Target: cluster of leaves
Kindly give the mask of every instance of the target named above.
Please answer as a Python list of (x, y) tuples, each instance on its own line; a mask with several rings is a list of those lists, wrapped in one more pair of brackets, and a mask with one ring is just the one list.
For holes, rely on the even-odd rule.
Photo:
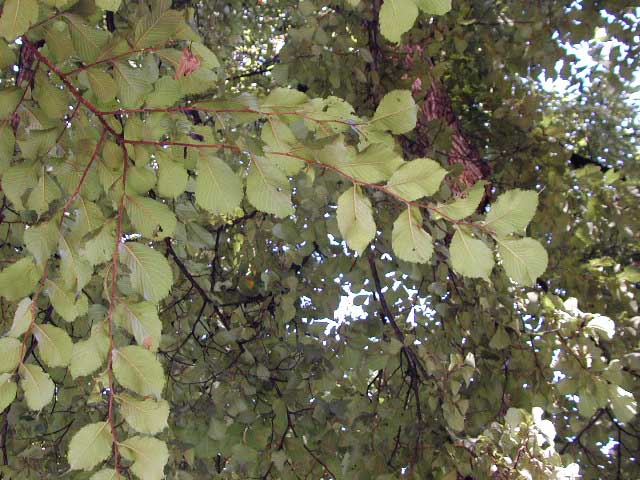
[[(0, 18), (2, 67), (16, 66), (17, 74), (4, 77), (0, 97), (3, 268), (0, 273), (4, 335), (0, 340), (0, 410), (4, 410), (2, 445), (7, 473), (40, 478), (70, 470), (73, 478), (154, 480), (171, 471), (177, 479), (214, 470), (228, 478), (371, 477), (388, 478), (405, 469), (413, 477), (454, 478), (458, 475), (519, 474), (545, 478), (571, 475), (554, 446), (555, 433), (536, 406), (552, 412), (561, 396), (580, 395), (579, 414), (599, 420), (607, 412), (624, 425), (634, 420), (636, 405), (623, 364), (602, 363), (586, 377), (582, 358), (600, 358), (601, 341), (619, 340), (608, 319), (571, 310), (555, 296), (521, 298), (515, 285), (532, 286), (546, 271), (549, 256), (540, 242), (525, 235), (540, 200), (536, 190), (507, 189), (481, 214), (476, 213), (487, 189), (484, 181), (456, 197), (447, 185), (459, 173), (433, 158), (407, 156), (401, 146), (416, 126), (420, 110), (406, 84), (388, 86), (378, 101), (346, 101), (356, 90), (305, 93), (282, 85), (260, 96), (223, 88), (219, 60), (191, 27), (191, 10), (170, 9), (170, 2), (6, 0)], [(419, 13), (443, 15), (451, 8), (447, 0), (387, 0), (376, 13), (381, 34), (396, 44), (415, 23)], [(349, 286), (370, 320), (326, 328), (342, 292), (335, 279)], [(512, 400), (536, 363), (536, 396)], [(567, 378), (556, 386), (544, 380), (558, 364)], [(483, 380), (503, 370), (505, 385), (494, 389)], [(410, 291), (383, 288), (381, 277), (402, 283)], [(320, 37), (310, 29), (292, 37), (294, 43)], [(363, 12), (368, 3), (348, 0), (348, 11)], [(417, 319), (417, 326), (398, 322), (406, 314)], [(309, 5), (301, 10), (306, 22), (316, 11)], [(29, 432), (9, 441), (7, 430)], [(494, 270), (496, 255), (507, 276)], [(504, 320), (512, 309), (519, 320)], [(66, 461), (57, 452), (64, 441)], [(427, 428), (425, 415), (437, 419)], [(49, 449), (49, 431), (57, 438)], [(544, 329), (533, 318), (545, 318)], [(584, 388), (595, 381), (594, 393)]]

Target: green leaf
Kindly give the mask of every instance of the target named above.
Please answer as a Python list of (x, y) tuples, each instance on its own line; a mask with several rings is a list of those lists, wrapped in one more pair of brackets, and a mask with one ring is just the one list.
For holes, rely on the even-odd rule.
[(454, 220), (459, 220), (467, 217), (471, 215), (475, 212), (483, 197), (485, 190), (486, 181), (479, 181), (468, 190), (458, 197), (455, 197), (448, 202), (437, 206), (439, 212)]
[(45, 281), (45, 289), (48, 296), (55, 311), (67, 322), (72, 322), (78, 317), (85, 315), (88, 310), (88, 301), (86, 297), (83, 293), (77, 296), (72, 292), (65, 290), (59, 283), (49, 280)]
[(22, 343), (14, 337), (2, 337), (0, 340), (0, 358), (3, 360), (0, 363), (0, 373), (2, 374), (12, 372), (17, 368), (22, 358)]
[(88, 262), (92, 266), (107, 262), (113, 256), (115, 241), (115, 233), (114, 222), (112, 221), (106, 223), (95, 236), (87, 241), (81, 252), (82, 255)]
[(611, 407), (615, 416), (622, 422), (627, 423), (632, 421), (635, 417), (637, 413), (637, 404), (634, 395), (626, 390), (617, 385), (609, 384), (609, 391)]
[(183, 90), (182, 86), (182, 82), (171, 77), (165, 76), (158, 79), (154, 84), (154, 91), (146, 97), (146, 106), (148, 107), (155, 108), (168, 107), (173, 105), (186, 94)]
[(449, 248), (452, 266), (456, 272), (464, 276), (474, 278), (481, 278), (488, 280), (494, 265), (493, 253), (483, 241), (474, 238), (458, 228), (453, 237)]
[(123, 386), (142, 396), (152, 395), (159, 399), (165, 384), (165, 378), (163, 369), (155, 354), (139, 346), (133, 345), (124, 347), (114, 351), (113, 370), (117, 381)]
[(13, 375), (6, 373), (8, 374), (0, 374), (0, 412), (3, 412), (14, 400), (16, 396), (17, 392), (17, 387)]
[(150, 434), (156, 434), (168, 427), (169, 405), (165, 400), (156, 401), (152, 399), (138, 400), (126, 394), (116, 396), (120, 406), (120, 411), (128, 424), (135, 430), (141, 433)]
[(380, 9), (379, 15), (380, 31), (385, 38), (392, 42), (396, 43), (400, 42), (402, 34), (406, 32), (412, 28), (418, 15), (418, 9), (414, 0), (385, 0)]
[(2, 120), (0, 122), (0, 172), (6, 172), (10, 168), (9, 166), (14, 154), (15, 148), (15, 136), (11, 127), (10, 121)]
[(405, 200), (412, 201), (426, 196), (430, 196), (437, 192), (442, 181), (447, 172), (436, 162), (430, 159), (425, 158), (421, 158), (406, 163), (397, 170), (392, 176), (387, 184), (387, 188)]
[(400, 134), (409, 132), (415, 127), (417, 120), (417, 107), (409, 90), (394, 90), (387, 94), (382, 100), (377, 108), (371, 123), (376, 125), (377, 128), (383, 130), (389, 130), (394, 134)]
[(132, 47), (134, 49), (139, 49), (156, 46), (160, 46), (167, 42), (174, 34), (180, 25), (184, 22), (182, 13), (174, 10), (163, 10), (157, 8), (140, 18), (136, 23), (134, 29), (134, 41)]
[(504, 268), (508, 276), (521, 285), (528, 286), (535, 284), (537, 278), (541, 276), (547, 268), (548, 260), (548, 254), (542, 245), (537, 241), (531, 238), (515, 239), (503, 239), (497, 238), (498, 249), (502, 262)]
[(104, 469), (97, 472), (90, 477), (90, 480), (125, 480), (125, 477), (119, 474), (113, 469)]
[(505, 236), (513, 232), (520, 232), (524, 231), (534, 215), (538, 204), (538, 196), (537, 192), (530, 190), (525, 190), (515, 189), (506, 192), (499, 196), (497, 200), (491, 207), (485, 221), (486, 226), (500, 236)]
[(44, 325), (34, 324), (33, 329), (33, 333), (38, 342), (37, 348), (41, 357), (49, 367), (64, 367), (69, 364), (72, 354), (73, 345), (71, 339), (63, 329), (51, 325), (43, 324)]
[(32, 257), (24, 257), (0, 271), (0, 296), (4, 296), (8, 301), (14, 301), (31, 294), (35, 289), (42, 275), (42, 269), (35, 264)]
[(370, 146), (361, 153), (356, 153), (354, 147), (346, 147), (342, 139), (327, 146), (318, 154), (318, 161), (334, 166), (346, 174), (361, 181), (369, 183), (377, 183), (383, 181), (387, 181), (398, 168), (405, 163), (400, 155), (395, 152), (392, 147), (384, 144), (375, 144)]
[(21, 300), (18, 305), (15, 312), (11, 329), (7, 335), (17, 338), (26, 332), (35, 320), (33, 308), (33, 303), (31, 298), (28, 297)]
[(145, 237), (153, 239), (159, 239), (171, 236), (175, 229), (177, 222), (175, 214), (169, 209), (167, 205), (159, 201), (146, 197), (135, 195), (127, 195), (125, 203), (127, 213), (134, 227)]
[(52, 401), (54, 393), (55, 386), (49, 375), (45, 372), (38, 365), (30, 364), (21, 364), (19, 368), (20, 381), (20, 385), (25, 395), (27, 406), (30, 410), (37, 411), (41, 410)]
[(231, 214), (240, 204), (243, 197), (243, 192), (242, 183), (240, 179), (226, 163), (217, 157), (201, 154), (198, 165), (195, 195), (197, 204), (201, 207), (214, 214)]
[(421, 10), (427, 14), (432, 15), (443, 15), (449, 12), (452, 8), (451, 4), (451, 0), (415, 0), (417, 5)]
[(114, 62), (114, 76), (116, 84), (118, 88), (118, 96), (124, 108), (136, 108), (142, 105), (147, 94), (151, 92), (152, 87), (144, 70), (140, 67), (133, 67), (122, 62)]
[(121, 4), (122, 0), (96, 0), (96, 6), (104, 10), (116, 12), (119, 8)]
[(7, 41), (12, 42), (17, 37), (25, 33), (29, 27), (37, 21), (39, 12), (39, 7), (36, 0), (8, 0), (3, 4), (2, 14), (0, 18), (0, 33)]
[(59, 233), (56, 221), (49, 221), (41, 224), (32, 226), (25, 230), (24, 235), (25, 245), (27, 249), (35, 258), (38, 264), (43, 264), (54, 252), (58, 243), (58, 237)]
[(105, 323), (100, 323), (92, 327), (91, 332), (91, 336), (86, 340), (82, 340), (74, 343), (69, 368), (71, 374), (74, 379), (81, 376), (85, 376), (97, 371), (107, 358), (108, 353), (110, 346), (109, 338), (105, 329)]
[(46, 173), (42, 173), (37, 183), (29, 195), (27, 201), (27, 207), (36, 211), (40, 215), (48, 211), (50, 204), (61, 197), (61, 191), (56, 182), (52, 179), (50, 175)]
[(174, 199), (180, 196), (186, 190), (189, 177), (186, 170), (183, 165), (170, 159), (168, 155), (164, 154), (157, 154), (158, 172), (158, 191), (161, 196)]
[(133, 242), (127, 242), (120, 245), (120, 260), (130, 269), (130, 281), (133, 289), (141, 295), (147, 300), (154, 302), (158, 302), (168, 295), (173, 283), (173, 277), (171, 269), (166, 259), (160, 252), (142, 244)]
[(81, 16), (73, 14), (65, 14), (64, 18), (68, 23), (72, 41), (76, 54), (86, 63), (91, 63), (96, 60), (106, 44), (109, 38), (108, 32), (86, 24), (85, 20)]
[(370, 201), (361, 191), (359, 187), (354, 186), (343, 193), (338, 199), (337, 218), (339, 230), (350, 248), (361, 254), (370, 242), (374, 239), (376, 232), (376, 227)]
[(616, 327), (615, 323), (611, 318), (601, 315), (597, 315), (587, 323), (586, 327), (591, 330), (595, 333), (601, 338), (607, 340), (611, 340), (615, 335), (616, 331)]
[(59, 239), (58, 251), (61, 258), (60, 267), (60, 274), (63, 281), (62, 288), (72, 291), (79, 294), (84, 287), (90, 280), (93, 273), (93, 268), (86, 259), (79, 254), (78, 247), (78, 241), (68, 236), (60, 234)]
[(263, 157), (253, 157), (247, 180), (247, 199), (255, 208), (266, 213), (272, 214), (278, 218), (283, 218), (293, 214), (294, 210), (291, 200), (291, 187), (288, 179), (284, 173)]
[(22, 198), (25, 192), (36, 185), (38, 179), (33, 165), (27, 164), (21, 164), (10, 167), (2, 173), (2, 190), (5, 195), (11, 202), (17, 210), (24, 210)]
[(413, 207), (408, 209), (399, 215), (393, 226), (392, 239), (392, 243), (393, 249), (397, 256), (404, 261), (418, 263), (428, 263), (433, 254), (433, 248), (432, 237), (422, 229), (422, 215), (418, 209)]
[(115, 97), (117, 93), (117, 84), (111, 75), (104, 71), (93, 68), (87, 70), (87, 77), (92, 90), (92, 91), (101, 102), (106, 103), (112, 101)]
[(134, 436), (121, 443), (121, 453), (124, 458), (133, 462), (131, 470), (140, 480), (160, 480), (164, 478), (164, 468), (168, 461), (169, 455), (165, 442), (152, 437)]
[(154, 352), (157, 351), (160, 341), (162, 324), (158, 316), (157, 308), (155, 304), (148, 302), (143, 302), (132, 304), (123, 302), (118, 304), (114, 312), (114, 319), (133, 336), (138, 344)]
[(89, 471), (99, 464), (106, 460), (111, 455), (113, 440), (111, 429), (108, 422), (99, 422), (86, 425), (79, 430), (72, 438), (69, 444), (67, 458), (71, 470), (82, 470)]

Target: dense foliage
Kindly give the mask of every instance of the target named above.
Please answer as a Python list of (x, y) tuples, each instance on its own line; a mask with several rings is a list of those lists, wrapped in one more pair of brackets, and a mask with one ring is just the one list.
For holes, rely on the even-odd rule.
[[(325, 1), (3, 0), (0, 18), (0, 238), (0, 439), (2, 479), (236, 479), (459, 479), (636, 478), (640, 431), (635, 396), (640, 393), (638, 290), (640, 275), (637, 117), (632, 90), (638, 65), (640, 12), (623, 1), (353, 0)], [(581, 44), (592, 64), (582, 67), (564, 47)], [(566, 83), (561, 94), (541, 89), (540, 75)]]

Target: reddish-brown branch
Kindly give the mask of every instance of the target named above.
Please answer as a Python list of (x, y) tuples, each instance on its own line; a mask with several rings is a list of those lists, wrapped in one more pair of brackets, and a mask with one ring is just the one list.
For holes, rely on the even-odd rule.
[(176, 42), (171, 41), (165, 44), (157, 46), (140, 49), (132, 50), (104, 59), (88, 64), (82, 66), (70, 71), (63, 73), (67, 76), (70, 76), (99, 65), (110, 63), (123, 58), (137, 54), (144, 53), (154, 52), (167, 47), (171, 45)]

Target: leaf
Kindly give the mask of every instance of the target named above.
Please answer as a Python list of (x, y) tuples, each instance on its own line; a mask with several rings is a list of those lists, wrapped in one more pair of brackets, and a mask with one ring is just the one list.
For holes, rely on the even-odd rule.
[(158, 316), (157, 308), (155, 304), (148, 302), (143, 302), (131, 304), (123, 302), (118, 304), (114, 312), (114, 317), (117, 323), (123, 327), (131, 334), (135, 337), (137, 343), (154, 352), (157, 351), (160, 341), (162, 324)]
[(118, 96), (124, 108), (136, 108), (144, 104), (145, 96), (153, 90), (144, 70), (139, 67), (133, 67), (122, 62), (114, 62), (114, 77), (118, 90)]
[(84, 287), (90, 280), (93, 273), (93, 268), (86, 259), (79, 254), (77, 240), (60, 233), (59, 238), (58, 252), (61, 258), (60, 267), (60, 274), (63, 281), (62, 286), (65, 290), (69, 290), (79, 294)]
[(421, 10), (427, 14), (432, 15), (443, 15), (449, 12), (452, 8), (451, 4), (451, 0), (415, 0), (417, 5)]
[(93, 68), (87, 70), (87, 77), (90, 85), (93, 92), (100, 101), (104, 103), (112, 101), (115, 97), (117, 93), (117, 84), (111, 75), (104, 71)]
[(159, 201), (146, 197), (135, 195), (126, 195), (126, 199), (125, 204), (127, 213), (134, 227), (145, 237), (153, 239), (159, 239), (171, 236), (175, 229), (177, 222), (175, 214), (169, 209), (167, 205)]
[(104, 10), (116, 12), (119, 8), (121, 4), (122, 0), (96, 0), (96, 6)]
[(33, 333), (38, 342), (37, 348), (40, 355), (48, 367), (64, 367), (69, 364), (72, 354), (73, 345), (71, 339), (63, 329), (51, 325), (43, 324), (44, 325), (34, 324), (33, 329)]
[(587, 323), (586, 327), (597, 333), (598, 336), (607, 340), (611, 340), (615, 336), (616, 330), (615, 322), (610, 318), (602, 315), (598, 315), (593, 318)]
[(54, 252), (58, 243), (58, 237), (59, 233), (57, 225), (55, 221), (49, 221), (41, 224), (32, 226), (26, 229), (24, 233), (24, 239), (26, 248), (35, 258), (38, 264), (43, 264)]
[(291, 187), (288, 179), (285, 174), (272, 164), (262, 157), (253, 157), (247, 180), (247, 200), (257, 209), (266, 213), (272, 214), (278, 218), (283, 218), (293, 214), (294, 210), (291, 200)]
[(134, 29), (134, 41), (132, 47), (134, 49), (140, 49), (155, 46), (161, 46), (174, 35), (180, 24), (184, 22), (182, 14), (174, 10), (163, 10), (157, 8), (140, 18), (136, 23)]
[[(161, 196), (174, 199), (180, 196), (186, 190), (189, 177), (183, 165), (170, 159), (167, 155), (157, 155), (158, 171), (158, 192)], [(197, 200), (197, 192), (196, 194), (196, 202)]]
[(50, 403), (53, 398), (55, 386), (47, 373), (42, 370), (38, 365), (30, 364), (21, 364), (19, 368), (20, 382), (20, 386), (24, 392), (27, 405), (30, 410), (37, 411), (41, 410)]
[(392, 239), (392, 243), (393, 249), (397, 256), (404, 261), (418, 263), (428, 263), (433, 254), (433, 248), (432, 237), (422, 229), (422, 216), (418, 208), (409, 208), (399, 215), (393, 226)]
[(206, 155), (201, 155), (198, 161), (198, 165), (195, 195), (197, 204), (211, 213), (219, 215), (232, 213), (241, 203), (243, 196), (243, 189), (241, 180), (226, 163), (217, 157)]
[(387, 184), (387, 188), (405, 200), (415, 200), (426, 196), (430, 196), (437, 192), (442, 181), (447, 172), (436, 162), (430, 159), (425, 158), (421, 158), (406, 163), (397, 170), (392, 176)]
[(12, 326), (7, 335), (17, 338), (26, 332), (35, 320), (32, 299), (28, 297), (26, 297), (19, 302), (14, 315)]
[(39, 7), (36, 0), (7, 0), (4, 4), (2, 10), (2, 14), (0, 18), (0, 33), (7, 41), (12, 42), (17, 37), (25, 33), (29, 27), (37, 21), (39, 12)]
[(368, 198), (362, 194), (359, 187), (354, 186), (343, 193), (338, 199), (337, 218), (339, 230), (350, 248), (361, 254), (370, 242), (374, 239), (376, 232), (376, 227), (373, 215), (371, 204)]
[(82, 470), (89, 471), (109, 457), (112, 451), (113, 439), (110, 426), (107, 422), (98, 422), (86, 425), (79, 430), (72, 438), (69, 444), (67, 458), (71, 470)]
[(519, 232), (524, 231), (534, 215), (538, 204), (538, 195), (536, 191), (528, 190), (515, 189), (506, 192), (499, 196), (496, 202), (492, 205), (490, 210), (486, 217), (485, 225), (497, 234), (501, 236), (505, 236), (513, 232)]
[(0, 358), (3, 360), (0, 363), (0, 374), (12, 372), (17, 368), (22, 358), (22, 343), (14, 337), (2, 337), (0, 340)]
[(481, 278), (488, 280), (494, 265), (493, 253), (483, 241), (474, 238), (458, 228), (453, 237), (449, 248), (452, 266), (456, 272), (464, 276), (474, 278)]
[(74, 343), (69, 368), (71, 374), (74, 379), (78, 377), (88, 375), (96, 371), (106, 361), (110, 345), (109, 338), (105, 330), (105, 324), (101, 323), (93, 326), (91, 330), (91, 336), (86, 340), (82, 340)]
[(133, 242), (126, 242), (120, 245), (120, 260), (130, 269), (130, 281), (133, 289), (141, 295), (147, 300), (154, 302), (158, 302), (168, 295), (173, 283), (173, 277), (171, 269), (166, 259), (160, 252), (142, 244)]
[(371, 123), (373, 123), (380, 129), (385, 130), (389, 130), (394, 134), (400, 134), (409, 132), (415, 127), (417, 120), (417, 107), (409, 90), (393, 90), (384, 96), (377, 108)]
[(86, 24), (85, 20), (80, 15), (71, 14), (65, 13), (64, 18), (68, 24), (75, 53), (86, 63), (91, 63), (96, 60), (106, 44), (109, 38), (108, 32)]
[(4, 296), (9, 301), (14, 301), (31, 294), (35, 289), (39, 281), (42, 274), (42, 269), (35, 264), (32, 257), (24, 257), (0, 271), (0, 296)]
[(548, 254), (542, 245), (537, 241), (531, 238), (515, 239), (503, 239), (497, 238), (498, 247), (498, 251), (502, 260), (503, 266), (508, 276), (521, 285), (528, 286), (535, 284), (537, 278), (541, 276), (547, 268), (548, 260)]
[(3, 412), (14, 400), (16, 396), (17, 392), (17, 387), (14, 379), (12, 374), (0, 374), (0, 412)]
[(156, 434), (168, 427), (169, 404), (164, 400), (156, 401), (152, 399), (138, 400), (126, 394), (118, 395), (117, 399), (120, 405), (120, 411), (126, 421), (132, 428), (141, 433), (152, 434)]
[(398, 168), (405, 163), (400, 155), (393, 151), (393, 148), (384, 144), (375, 144), (370, 146), (361, 153), (356, 153), (354, 147), (346, 147), (341, 138), (340, 140), (331, 144), (326, 146), (318, 155), (318, 159), (321, 163), (325, 163), (334, 166), (346, 174), (361, 181), (369, 183), (377, 183), (383, 181), (387, 181)]
[(121, 443), (121, 453), (124, 458), (133, 462), (131, 470), (140, 480), (161, 480), (164, 476), (164, 468), (168, 461), (169, 455), (166, 443), (153, 437), (134, 436)]
[(170, 77), (165, 76), (158, 79), (154, 84), (154, 91), (146, 96), (146, 107), (156, 108), (172, 106), (186, 94), (182, 88), (181, 82)]
[(5, 195), (11, 202), (17, 210), (24, 210), (22, 198), (25, 192), (36, 185), (38, 179), (33, 165), (27, 164), (20, 164), (8, 168), (2, 175), (2, 190)]
[(632, 421), (635, 417), (637, 413), (637, 404), (634, 395), (626, 390), (617, 385), (609, 384), (609, 392), (611, 405), (614, 415), (622, 422), (627, 423)]
[(119, 474), (113, 469), (104, 469), (97, 472), (90, 477), (90, 480), (125, 480), (125, 477)]
[(113, 370), (117, 381), (123, 386), (142, 396), (152, 395), (159, 399), (165, 384), (165, 378), (163, 369), (155, 354), (139, 346), (133, 345), (124, 347), (114, 351)]
[(107, 262), (113, 256), (115, 242), (114, 221), (109, 222), (105, 223), (98, 233), (92, 238), (86, 242), (81, 254), (88, 262), (92, 266)]
[(438, 205), (438, 211), (444, 215), (454, 220), (459, 220), (467, 217), (473, 214), (476, 210), (483, 197), (485, 190), (486, 181), (479, 181), (459, 197), (455, 197), (445, 204)]
[(397, 43), (401, 41), (401, 35), (411, 29), (418, 15), (418, 9), (414, 0), (384, 0), (379, 13), (380, 31), (385, 38), (392, 42)]
[(39, 178), (37, 183), (32, 190), (28, 197), (26, 204), (28, 208), (36, 211), (40, 215), (48, 211), (50, 204), (61, 197), (61, 190), (49, 174), (43, 173)]
[(83, 293), (77, 296), (72, 292), (65, 290), (60, 284), (50, 280), (46, 280), (45, 285), (46, 292), (49, 297), (54, 310), (67, 322), (72, 322), (78, 317), (85, 315), (88, 310), (88, 301), (86, 297)]

